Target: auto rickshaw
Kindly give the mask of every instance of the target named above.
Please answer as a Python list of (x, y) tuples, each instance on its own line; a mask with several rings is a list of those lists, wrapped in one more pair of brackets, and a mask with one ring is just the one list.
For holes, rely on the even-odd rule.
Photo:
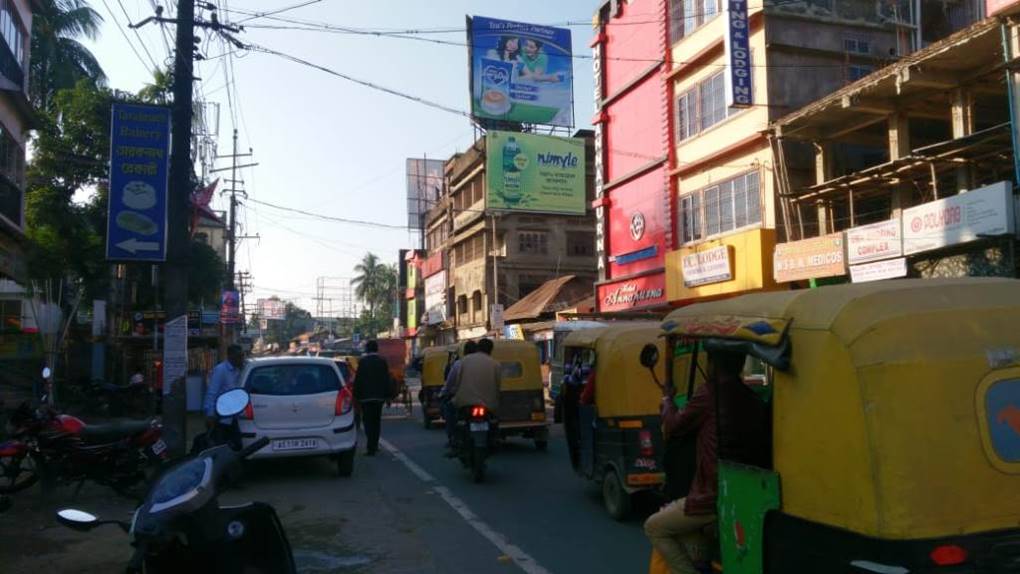
[[(698, 342), (693, 351), (732, 350), (756, 357), (767, 364), (766, 383), (771, 389), (771, 449), (771, 468), (738, 464), (719, 452), (717, 516), (722, 572), (747, 574), (803, 572), (965, 573), (1017, 571), (1020, 561), (1020, 280), (974, 279), (909, 279), (750, 295), (677, 309), (663, 321), (667, 356)], [(656, 365), (655, 349), (648, 347), (642, 363)], [(725, 429), (719, 428), (719, 445), (726, 443)]]
[[(601, 484), (603, 500), (607, 511), (613, 519), (620, 520), (629, 515), (632, 495), (640, 491), (660, 490), (664, 484), (663, 443), (660, 427), (661, 394), (650, 373), (641, 364), (639, 355), (644, 345), (663, 346), (658, 323), (636, 322), (578, 330), (567, 336), (563, 343), (565, 364), (571, 364), (578, 357), (595, 371), (594, 404), (564, 405), (564, 421), (573, 420), (567, 409), (577, 408), (577, 424), (567, 423), (567, 430), (569, 442), (575, 440), (579, 448), (578, 465), (574, 468), (581, 476)], [(662, 379), (663, 369), (659, 365), (656, 376)]]
[(418, 398), (422, 408), (424, 429), (430, 429), (433, 423), (442, 418), (440, 403), (438, 396), (444, 384), (447, 368), (456, 358), (457, 347), (455, 345), (431, 347), (424, 349), (421, 374), (421, 388)]
[[(538, 349), (533, 343), (519, 340), (499, 339), (493, 341), (494, 347), (491, 357), (501, 364), (501, 382), (500, 405), (498, 413), (500, 437), (504, 439), (511, 436), (522, 436), (533, 440), (537, 449), (544, 451), (548, 445), (548, 424), (545, 409), (544, 390)], [(463, 357), (464, 342), (456, 344), (457, 356)]]

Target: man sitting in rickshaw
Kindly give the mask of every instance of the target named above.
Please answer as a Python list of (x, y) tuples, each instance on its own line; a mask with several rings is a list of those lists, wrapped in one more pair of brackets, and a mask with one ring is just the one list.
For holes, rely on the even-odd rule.
[[(717, 458), (721, 450), (727, 453), (727, 460), (768, 467), (767, 407), (743, 382), (742, 373), (746, 357), (742, 352), (709, 351), (708, 356), (708, 370), (705, 383), (699, 386), (683, 410), (678, 409), (674, 400), (676, 392), (671, 380), (665, 385), (661, 417), (666, 440), (681, 438), (696, 433), (696, 466), (694, 478), (687, 496), (671, 502), (646, 520), (644, 527), (645, 533), (666, 562), (673, 574), (696, 574), (700, 571), (694, 563), (703, 563), (706, 558), (689, 552), (687, 542), (698, 537), (704, 527), (716, 521), (717, 474)], [(723, 443), (719, 443), (717, 427), (723, 436)]]

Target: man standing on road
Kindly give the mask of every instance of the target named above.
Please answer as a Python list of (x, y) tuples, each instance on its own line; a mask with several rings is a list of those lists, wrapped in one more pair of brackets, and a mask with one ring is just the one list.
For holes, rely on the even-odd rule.
[[(461, 363), (461, 359), (455, 359), (450, 367), (443, 386), (439, 394), (439, 398), (441, 406), (441, 412), (445, 422), (445, 429), (447, 437), (447, 447), (452, 447), (455, 429), (456, 415), (456, 408), (453, 404), (453, 399), (458, 389), (458, 379)], [(473, 341), (469, 341), (465, 343), (463, 351), (465, 357), (477, 352), (477, 344)]]
[(206, 425), (212, 444), (228, 444), (235, 449), (241, 449), (241, 442), (240, 431), (235, 417), (223, 418), (218, 417), (216, 413), (216, 400), (222, 393), (240, 387), (240, 374), (245, 362), (245, 355), (243, 350), (238, 344), (231, 344), (227, 350), (227, 360), (220, 363), (213, 369), (209, 384), (204, 399), (203, 405), (206, 418)]
[(481, 405), (493, 412), (498, 411), (499, 405), (501, 382), (501, 365), (491, 357), (494, 346), (493, 341), (486, 338), (478, 342), (478, 352), (463, 358), (460, 362), (460, 368), (457, 374), (457, 387), (453, 401), (456, 408), (460, 408)]
[(354, 383), (354, 390), (355, 398), (360, 405), (367, 441), (366, 456), (373, 456), (377, 453), (381, 429), (381, 416), (384, 402), (390, 399), (392, 383), (387, 360), (378, 354), (378, 342), (370, 339), (365, 346), (366, 354), (360, 357)]

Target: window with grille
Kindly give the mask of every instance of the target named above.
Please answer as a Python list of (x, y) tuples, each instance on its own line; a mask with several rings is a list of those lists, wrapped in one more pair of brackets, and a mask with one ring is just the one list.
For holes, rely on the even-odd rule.
[(678, 42), (712, 20), (720, 11), (719, 0), (671, 0), (670, 9), (670, 38), (672, 43)]
[(568, 232), (567, 237), (567, 254), (571, 256), (594, 256), (594, 233), (590, 232)]
[(760, 177), (758, 171), (752, 171), (704, 189), (680, 197), (678, 219), (680, 223), (680, 238), (683, 243), (689, 243), (708, 237), (726, 233), (736, 230), (761, 224), (762, 218)]
[(546, 232), (520, 232), (518, 235), (518, 249), (519, 253), (529, 255), (544, 255), (548, 253), (547, 236)]
[(712, 76), (676, 97), (676, 136), (678, 142), (687, 140), (712, 127), (740, 110), (726, 107), (726, 93), (724, 72)]

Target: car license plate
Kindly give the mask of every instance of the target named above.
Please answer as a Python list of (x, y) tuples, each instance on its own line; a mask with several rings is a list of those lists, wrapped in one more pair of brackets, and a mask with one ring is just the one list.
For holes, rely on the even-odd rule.
[(470, 427), (470, 431), (474, 432), (479, 431), (489, 431), (489, 422), (473, 422), (469, 425)]
[(286, 439), (284, 440), (277, 440), (273, 442), (273, 451), (298, 450), (314, 449), (317, 445), (317, 439)]
[(162, 454), (167, 450), (167, 445), (162, 439), (158, 439), (151, 447), (151, 449), (154, 454), (158, 456)]

